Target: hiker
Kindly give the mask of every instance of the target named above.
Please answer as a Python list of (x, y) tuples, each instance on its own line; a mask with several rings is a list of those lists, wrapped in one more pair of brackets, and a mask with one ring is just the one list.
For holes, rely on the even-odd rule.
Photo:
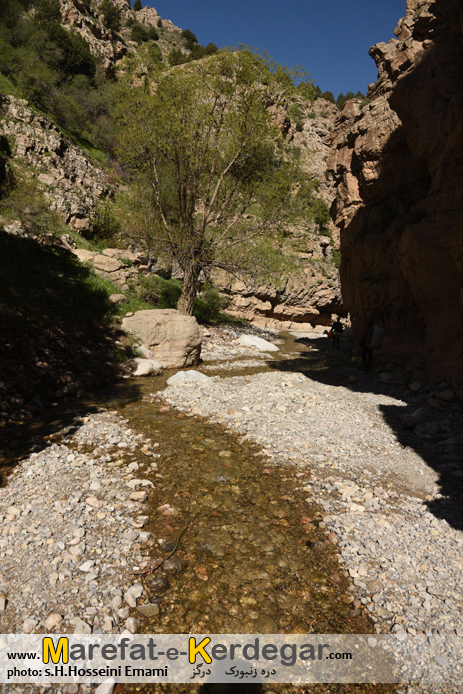
[(362, 360), (365, 371), (370, 371), (373, 363), (373, 351), (381, 347), (384, 335), (384, 330), (378, 326), (377, 326), (371, 321), (369, 321), (366, 328), (359, 341), (362, 348)]
[(343, 329), (343, 327), (340, 321), (340, 317), (338, 316), (331, 329), (332, 335), (333, 345), (333, 349), (339, 350), (340, 346), (340, 339)]

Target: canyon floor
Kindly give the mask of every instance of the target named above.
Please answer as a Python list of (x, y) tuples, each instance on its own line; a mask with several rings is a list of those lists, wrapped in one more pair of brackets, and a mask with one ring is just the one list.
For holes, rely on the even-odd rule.
[[(238, 345), (239, 327), (218, 327), (206, 333), (200, 370), (211, 378), (206, 383), (166, 387), (167, 376), (131, 380), (86, 402), (69, 401), (38, 424), (23, 423), (13, 441), (14, 456), (3, 460), (4, 485), (0, 490), (0, 626), (2, 632), (109, 633), (364, 633), (425, 635), (438, 649), (444, 634), (463, 635), (462, 584), (463, 519), (461, 509), (463, 470), (458, 450), (463, 421), (461, 400), (449, 384), (419, 380), (391, 367), (364, 373), (356, 344), (346, 336), (337, 352), (326, 338), (315, 333), (283, 335), (255, 331), (279, 345), (280, 351), (269, 354)], [(442, 691), (459, 691), (461, 662), (444, 659), (432, 685)], [(65, 694), (94, 690), (97, 685), (9, 685), (3, 685), (3, 692), (59, 691)], [(163, 562), (178, 543), (176, 554)]]

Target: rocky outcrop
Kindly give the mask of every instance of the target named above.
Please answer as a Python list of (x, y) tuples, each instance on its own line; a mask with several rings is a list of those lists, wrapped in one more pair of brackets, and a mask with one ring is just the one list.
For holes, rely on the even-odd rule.
[(72, 143), (49, 118), (32, 110), (26, 101), (6, 94), (0, 101), (0, 137), (7, 138), (13, 162), (28, 166), (30, 174), (35, 176), (40, 182), (52, 209), (56, 210), (67, 224), (79, 231), (85, 229), (99, 199), (103, 199), (111, 193), (111, 188), (106, 184), (104, 172), (90, 162), (84, 151)]
[(408, 0), (406, 14), (395, 30), (396, 39), (374, 46), (370, 52), (379, 67), (378, 81), (369, 90), (370, 103), (363, 108), (354, 100), (347, 104), (337, 124), (333, 144), (335, 149), (329, 164), (337, 185), (337, 196), (332, 209), (334, 221), (340, 227), (342, 256), (341, 277), (344, 302), (351, 314), (354, 331), (358, 333), (370, 317), (387, 330), (383, 351), (391, 357), (407, 361), (408, 366), (430, 371), (433, 376), (461, 380), (463, 375), (463, 204), (461, 199), (463, 148), (463, 9), (457, 0)]
[(230, 299), (226, 309), (228, 313), (242, 319), (250, 321), (258, 326), (285, 330), (298, 329), (309, 329), (315, 325), (330, 326), (335, 314), (347, 315), (343, 306), (339, 281), (336, 268), (328, 265), (321, 267), (328, 277), (324, 277), (320, 272), (315, 272), (311, 266), (302, 270), (302, 277), (288, 282), (282, 281), (280, 285), (254, 286), (233, 278), (225, 273), (218, 273), (214, 278), (214, 286)]
[(200, 357), (202, 336), (195, 317), (182, 315), (173, 309), (159, 309), (137, 311), (134, 315), (124, 318), (122, 325), (123, 330), (133, 333), (143, 344), (151, 357), (162, 364), (164, 368), (181, 368), (198, 364)]
[[(156, 28), (161, 18), (156, 10), (150, 7), (145, 7), (137, 12), (131, 8), (130, 0), (114, 0), (114, 4), (121, 10), (121, 29), (116, 35), (104, 27), (103, 16), (99, 11), (100, 2), (90, 3), (79, 0), (60, 0), (62, 22), (64, 26), (79, 33), (88, 43), (91, 53), (100, 59), (103, 71), (109, 79), (114, 76), (118, 64), (126, 55), (135, 53), (137, 49), (137, 43), (130, 41), (130, 31), (123, 33), (127, 20), (136, 21), (147, 26)], [(181, 34), (181, 29), (177, 27), (169, 20), (162, 20), (163, 29), (170, 33)], [(161, 40), (161, 45), (165, 43)]]
[[(128, 250), (108, 248), (101, 253), (84, 249), (73, 249), (72, 252), (78, 257), (81, 262), (85, 262), (91, 264), (95, 273), (100, 276), (111, 281), (123, 289), (128, 289), (128, 282), (137, 280), (141, 259), (141, 255), (135, 254)], [(122, 303), (125, 299), (124, 295), (120, 294), (113, 294), (109, 298), (112, 303)]]

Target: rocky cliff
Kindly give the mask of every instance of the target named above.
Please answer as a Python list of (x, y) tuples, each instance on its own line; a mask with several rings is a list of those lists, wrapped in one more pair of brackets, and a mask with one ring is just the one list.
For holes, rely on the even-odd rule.
[(359, 102), (349, 101), (337, 123), (329, 166), (336, 182), (336, 198), (332, 209), (333, 219), (340, 230), (342, 259), (341, 278), (345, 305), (351, 313), (354, 330), (358, 333), (370, 318), (386, 329), (384, 350), (390, 357), (405, 360), (411, 368), (426, 369), (435, 377), (463, 379), (463, 204), (461, 198), (463, 166), (463, 9), (458, 0), (407, 0), (406, 14), (395, 30), (396, 39), (374, 46), (370, 52), (378, 67), (378, 81), (368, 90), (370, 103), (362, 108)]
[(108, 77), (112, 77), (115, 73), (116, 68), (127, 54), (137, 54), (137, 44), (129, 39), (130, 31), (126, 25), (127, 21), (136, 21), (148, 27), (158, 28), (158, 21), (162, 21), (163, 33), (159, 43), (164, 53), (170, 44), (169, 35), (174, 34), (179, 35), (182, 30), (174, 25), (170, 20), (162, 20), (156, 9), (147, 6), (137, 12), (131, 8), (130, 0), (115, 0), (114, 4), (120, 9), (123, 28), (115, 35), (104, 26), (103, 17), (99, 10), (100, 2), (84, 2), (84, 0), (60, 0), (62, 21), (63, 25), (79, 33), (87, 42), (93, 55), (101, 59), (103, 69)]
[(31, 109), (26, 100), (8, 95), (0, 97), (0, 136), (8, 142), (8, 152), (16, 165), (26, 170), (29, 176), (33, 175), (41, 184), (52, 209), (56, 210), (67, 224), (79, 231), (85, 229), (98, 201), (110, 194), (111, 188), (108, 184), (103, 170), (91, 163), (87, 154), (77, 146), (47, 117)]

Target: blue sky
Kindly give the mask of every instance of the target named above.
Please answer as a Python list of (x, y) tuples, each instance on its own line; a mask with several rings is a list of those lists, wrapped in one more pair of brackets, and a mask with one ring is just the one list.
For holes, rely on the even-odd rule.
[(389, 40), (400, 18), (405, 14), (406, 0), (299, 0), (276, 1), (272, 0), (237, 0), (225, 2), (221, 0), (142, 0), (143, 5), (154, 6), (162, 18), (172, 20), (177, 26), (193, 31), (202, 45), (212, 42), (221, 47), (243, 43), (257, 48), (262, 47), (278, 62), (292, 66), (297, 63), (308, 71), (323, 90), (333, 91), (335, 97), (349, 90), (366, 92), (368, 84), (376, 80), (377, 72), (375, 64), (368, 54), (369, 48), (376, 43)]

